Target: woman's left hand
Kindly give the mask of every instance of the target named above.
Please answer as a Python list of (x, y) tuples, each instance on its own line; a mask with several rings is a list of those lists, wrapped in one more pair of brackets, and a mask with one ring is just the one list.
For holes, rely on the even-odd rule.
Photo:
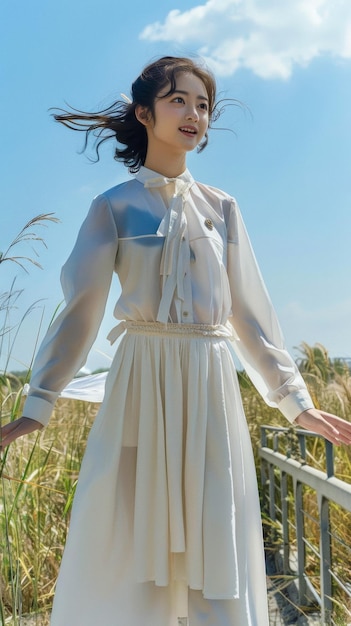
[(351, 444), (351, 423), (335, 415), (316, 409), (310, 409), (303, 412), (296, 418), (295, 423), (297, 425), (321, 435), (336, 445), (345, 444)]

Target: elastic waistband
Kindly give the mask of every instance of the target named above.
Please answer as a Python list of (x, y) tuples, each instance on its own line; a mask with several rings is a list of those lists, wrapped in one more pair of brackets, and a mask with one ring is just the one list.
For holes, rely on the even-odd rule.
[(124, 332), (135, 334), (153, 335), (169, 337), (167, 336), (188, 337), (206, 337), (210, 338), (225, 337), (230, 339), (234, 339), (234, 333), (230, 324), (222, 325), (192, 324), (187, 324), (171, 323), (165, 324), (158, 322), (148, 322), (127, 320), (121, 322), (111, 330), (107, 338), (113, 344), (120, 335)]

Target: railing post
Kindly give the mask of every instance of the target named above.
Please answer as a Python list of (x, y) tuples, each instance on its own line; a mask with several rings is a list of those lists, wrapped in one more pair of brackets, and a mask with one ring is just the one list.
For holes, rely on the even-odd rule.
[[(261, 478), (262, 496), (264, 496), (266, 491), (267, 473), (267, 463), (263, 460), (265, 459), (261, 458)], [(261, 427), (261, 448), (267, 446), (267, 440), (266, 431), (264, 427)]]
[(276, 520), (275, 497), (275, 469), (273, 465), (274, 464), (269, 464), (268, 470), (269, 480), (269, 515), (271, 519), (275, 522)]
[(304, 574), (305, 566), (305, 553), (304, 530), (303, 500), (303, 484), (295, 479), (294, 484), (295, 509), (296, 529), (297, 550), (298, 568), (299, 592), (299, 601), (301, 605), (305, 605), (306, 603), (307, 588)]
[(332, 587), (331, 564), (331, 551), (330, 528), (329, 502), (326, 498), (318, 497), (319, 512), (320, 518), (320, 567), (321, 589), (321, 611), (322, 623), (327, 625), (331, 624), (332, 604)]
[[(338, 541), (338, 533), (332, 530), (330, 523), (330, 503), (334, 503), (346, 511), (351, 512), (351, 485), (334, 476), (333, 447), (330, 442), (326, 442), (326, 473), (311, 466), (307, 461), (307, 452), (305, 442), (305, 436), (317, 436), (313, 433), (298, 431), (299, 445), (297, 449), (292, 438), (285, 455), (279, 452), (277, 437), (270, 435), (280, 432), (290, 433), (287, 429), (265, 426), (261, 427), (261, 478), (265, 493), (269, 492), (269, 505), (265, 497), (265, 510), (273, 520), (280, 522), (280, 518), (275, 509), (276, 485), (275, 480), (276, 472), (280, 472), (281, 510), (281, 531), (283, 540), (284, 573), (289, 573), (290, 563), (289, 548), (291, 544), (291, 525), (289, 521), (289, 505), (290, 481), (292, 481), (295, 506), (295, 524), (297, 548), (297, 571), (299, 590), (299, 605), (304, 606), (310, 604), (311, 598), (321, 607), (321, 625), (328, 626), (335, 625), (333, 595), (338, 590), (342, 590), (346, 596), (345, 610), (351, 600), (351, 591), (349, 583), (338, 574), (338, 564), (333, 568), (332, 558), (333, 536)], [(316, 522), (314, 515), (305, 511), (308, 502), (304, 502), (304, 492), (305, 486), (312, 490), (317, 496), (319, 519), (319, 548), (305, 536), (305, 524), (307, 514)], [(307, 546), (319, 560), (320, 570), (320, 591), (313, 583), (313, 578), (306, 569), (306, 552)], [(280, 525), (276, 523), (272, 525), (272, 530)]]
[(328, 478), (335, 475), (334, 474), (334, 448), (333, 444), (329, 441), (325, 440), (326, 462), (326, 471)]
[(290, 566), (290, 553), (289, 530), (289, 522), (288, 518), (289, 514), (288, 507), (288, 481), (286, 472), (281, 472), (281, 499), (282, 521), (283, 552), (283, 571), (284, 575), (289, 574), (291, 569)]

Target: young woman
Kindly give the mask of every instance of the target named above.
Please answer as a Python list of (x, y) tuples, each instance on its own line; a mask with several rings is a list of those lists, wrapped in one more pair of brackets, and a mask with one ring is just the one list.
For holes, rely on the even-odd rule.
[(114, 312), (119, 323), (108, 336), (112, 342), (123, 334), (108, 376), (104, 400), (90, 434), (74, 502), (69, 536), (59, 576), (51, 626), (179, 626), (268, 626), (268, 620), (260, 514), (253, 457), (233, 360), (233, 347), (267, 403), (280, 409), (288, 420), (322, 434), (334, 443), (351, 443), (351, 425), (335, 416), (316, 410), (295, 364), (284, 347), (280, 329), (257, 265), (235, 200), (222, 191), (194, 181), (185, 164), (188, 151), (205, 148), (209, 126), (216, 115), (215, 81), (208, 70), (188, 59), (164, 57), (148, 66), (132, 85), (132, 102), (118, 102), (100, 113), (60, 112), (55, 119), (74, 129), (97, 133), (101, 144), (108, 136), (117, 139), (116, 158), (127, 165), (136, 177), (95, 197), (72, 253), (62, 270), (62, 283), (67, 305), (50, 329), (38, 353), (22, 418), (3, 427), (3, 446), (48, 422), (56, 397), (83, 364), (100, 326), (114, 270), (119, 276), (122, 291)]

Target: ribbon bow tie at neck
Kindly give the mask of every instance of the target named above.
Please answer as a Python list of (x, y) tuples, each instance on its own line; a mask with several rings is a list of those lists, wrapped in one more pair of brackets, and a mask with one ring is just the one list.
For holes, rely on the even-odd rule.
[(166, 324), (170, 318), (170, 310), (173, 302), (175, 307), (178, 320), (172, 320), (182, 322), (182, 306), (186, 300), (187, 304), (187, 323), (193, 323), (192, 310), (190, 273), (190, 250), (186, 214), (184, 210), (193, 180), (183, 180), (179, 178), (173, 178), (156, 177), (148, 180), (143, 184), (147, 188), (161, 187), (174, 182), (175, 190), (168, 209), (157, 231), (157, 235), (165, 237), (160, 266), (161, 284), (162, 293), (157, 317), (157, 321)]

